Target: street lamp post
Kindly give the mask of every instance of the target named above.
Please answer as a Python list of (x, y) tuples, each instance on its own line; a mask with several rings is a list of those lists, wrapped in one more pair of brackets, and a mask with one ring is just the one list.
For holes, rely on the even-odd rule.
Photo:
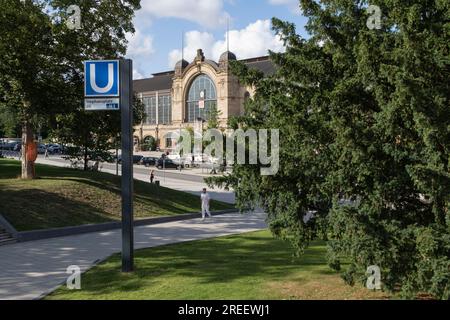
[(119, 154), (118, 150), (119, 150), (117, 139), (115, 144), (116, 146), (116, 176), (120, 175), (119, 174)]
[[(179, 159), (179, 172), (181, 175), (181, 166), (182, 162), (181, 153), (182, 149), (179, 145), (178, 147), (179, 151), (178, 152), (180, 158)], [(177, 146), (180, 142), (181, 144), (182, 131), (181, 127), (181, 123), (180, 122), (179, 129), (179, 141), (178, 139)]]
[(163, 169), (164, 183), (166, 183), (166, 176), (165, 167), (166, 157), (164, 157), (163, 160)]
[[(201, 139), (200, 140), (200, 148), (199, 152), (201, 160), (202, 173), (204, 172), (203, 159), (203, 133), (204, 127), (203, 125), (205, 121), (204, 120), (202, 117), (197, 117), (197, 122), (201, 123), (200, 124), (200, 135)], [(198, 145), (197, 146), (198, 148)]]

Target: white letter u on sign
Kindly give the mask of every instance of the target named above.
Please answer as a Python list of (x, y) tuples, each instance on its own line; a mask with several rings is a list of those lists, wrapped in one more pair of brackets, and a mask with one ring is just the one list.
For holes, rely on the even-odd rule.
[(112, 64), (108, 64), (108, 83), (105, 87), (101, 88), (97, 86), (96, 79), (96, 69), (95, 64), (91, 64), (90, 67), (90, 82), (93, 90), (98, 93), (100, 94), (104, 94), (110, 91), (112, 88), (114, 84), (114, 64), (110, 63)]

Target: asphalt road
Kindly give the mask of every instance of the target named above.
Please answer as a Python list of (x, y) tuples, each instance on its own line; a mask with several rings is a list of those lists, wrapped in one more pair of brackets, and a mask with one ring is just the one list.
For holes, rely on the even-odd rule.
[[(197, 175), (189, 174), (184, 171), (183, 170), (181, 174), (177, 169), (166, 169), (165, 171), (156, 169), (156, 167), (150, 166), (152, 167), (147, 167), (140, 165), (134, 165), (133, 169), (135, 174), (144, 174), (150, 175), (150, 170), (155, 170), (155, 174), (156, 178), (160, 178), (161, 180), (164, 176), (167, 178), (182, 180), (186, 181), (204, 183), (204, 177)], [(101, 163), (101, 165), (104, 169), (111, 170), (116, 170), (116, 165), (109, 163)], [(50, 157), (48, 160), (61, 163), (68, 164), (69, 162), (68, 160), (62, 159), (58, 157)], [(119, 174), (121, 171), (121, 167), (119, 164)]]

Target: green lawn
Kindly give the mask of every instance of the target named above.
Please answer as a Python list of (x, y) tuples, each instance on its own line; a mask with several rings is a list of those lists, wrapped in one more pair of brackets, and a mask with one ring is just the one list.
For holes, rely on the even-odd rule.
[(46, 299), (209, 299), (379, 299), (388, 298), (384, 293), (371, 291), (361, 286), (352, 287), (345, 284), (341, 278), (326, 265), (325, 258), (326, 249), (323, 243), (314, 243), (300, 259), (293, 258), (290, 246), (285, 242), (273, 239), (268, 230), (252, 233), (177, 244), (136, 251), (136, 271), (132, 274), (122, 274), (120, 256), (116, 255), (82, 275), (82, 290), (70, 291), (63, 286)]
[[(36, 172), (39, 178), (31, 181), (21, 180), (17, 178), (20, 174), (20, 162), (12, 160), (0, 159), (0, 214), (4, 215), (17, 230), (22, 231), (106, 222), (120, 220), (121, 205), (120, 188), (120, 177), (105, 173), (84, 172), (79, 170), (42, 165), (36, 165)], [(200, 198), (194, 195), (153, 185), (140, 181), (135, 181), (134, 213), (136, 218), (170, 215), (200, 211)], [(215, 201), (211, 201), (211, 210), (231, 209), (233, 205)]]

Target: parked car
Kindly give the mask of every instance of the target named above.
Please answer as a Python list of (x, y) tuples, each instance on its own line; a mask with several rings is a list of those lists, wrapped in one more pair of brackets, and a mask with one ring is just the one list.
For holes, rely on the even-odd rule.
[(195, 157), (192, 153), (188, 153), (180, 156), (179, 154), (172, 154), (168, 156), (168, 158), (176, 162), (181, 162), (185, 168), (194, 167), (195, 165)]
[(17, 143), (15, 142), (5, 142), (1, 145), (1, 149), (6, 150), (14, 151), (13, 150), (14, 148)]
[(182, 155), (180, 159), (175, 161), (180, 161), (186, 169), (187, 168), (193, 167), (195, 166), (193, 154), (190, 153)]
[(139, 164), (144, 157), (141, 155), (134, 155), (133, 158), (133, 164)]
[(221, 164), (223, 161), (223, 159), (221, 163), (220, 159), (218, 157), (210, 156), (208, 161), (211, 163), (216, 164)]
[(215, 157), (203, 153), (201, 154), (194, 154), (194, 163), (198, 164), (203, 163), (208, 163), (212, 164), (212, 163), (216, 164), (219, 163), (219, 159)]
[(202, 163), (207, 161), (208, 156), (205, 154), (194, 154), (194, 162), (198, 163)]
[(45, 145), (41, 144), (39, 145), (38, 146), (38, 154), (45, 154), (46, 149), (47, 149)]
[(158, 160), (158, 158), (154, 157), (143, 157), (140, 161), (140, 163), (138, 164), (145, 165), (147, 167), (151, 166), (155, 166)]
[(20, 152), (22, 148), (22, 144), (20, 143), (15, 143), (12, 150), (18, 152)]
[(180, 158), (180, 154), (176, 153), (169, 153), (171, 154), (167, 155), (167, 158), (173, 160), (179, 160)]
[(185, 168), (189, 168), (194, 167), (194, 163), (192, 157), (193, 156), (188, 155), (184, 155), (181, 159), (181, 161), (183, 164)]
[(9, 142), (8, 145), (8, 150), (15, 151), (15, 149), (19, 146), (17, 142)]
[(57, 154), (62, 152), (62, 147), (58, 144), (49, 144), (48, 146), (47, 144), (48, 152), (51, 154)]
[(164, 169), (173, 168), (178, 169), (183, 168), (183, 164), (177, 161), (176, 161), (169, 159), (165, 158), (167, 159), (159, 158), (156, 166), (159, 170), (160, 169), (166, 168)]
[[(140, 164), (140, 162), (143, 158), (143, 156), (141, 155), (134, 155), (133, 158), (133, 164)], [(121, 156), (120, 154), (118, 157), (118, 162), (120, 165), (122, 161)]]

